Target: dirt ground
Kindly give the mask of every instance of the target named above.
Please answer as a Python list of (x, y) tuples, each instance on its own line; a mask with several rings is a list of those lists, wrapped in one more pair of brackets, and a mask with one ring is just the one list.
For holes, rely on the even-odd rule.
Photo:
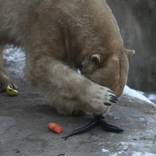
[[(19, 87), (19, 94), (11, 98), (6, 92), (0, 93), (0, 156), (49, 156), (57, 156), (61, 154), (65, 156), (131, 156), (140, 153), (143, 155), (147, 153), (150, 156), (156, 156), (156, 111), (155, 107), (137, 99), (133, 99), (124, 95), (119, 99), (119, 103), (113, 106), (105, 120), (109, 123), (124, 129), (124, 132), (119, 134), (107, 132), (98, 126), (94, 129), (88, 132), (74, 136), (65, 141), (62, 138), (77, 128), (85, 125), (94, 119), (91, 113), (85, 116), (77, 117), (59, 115), (50, 105), (34, 88), (30, 87), (26, 81), (19, 79), (15, 80)], [(62, 131), (59, 135), (49, 130), (47, 126), (49, 122), (54, 122), (58, 124), (62, 127)]]

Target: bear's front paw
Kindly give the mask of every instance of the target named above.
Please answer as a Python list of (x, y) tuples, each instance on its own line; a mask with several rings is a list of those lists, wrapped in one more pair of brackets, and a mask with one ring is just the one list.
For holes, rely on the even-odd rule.
[[(0, 73), (0, 92), (6, 91), (6, 89), (8, 85), (12, 88), (14, 89), (17, 89), (18, 88), (17, 85), (8, 76), (3, 74), (3, 75)], [(0, 71), (1, 72), (1, 71)]]
[(88, 101), (89, 106), (87, 107), (88, 111), (96, 114), (99, 114), (106, 111), (111, 107), (113, 103), (117, 103), (118, 101), (117, 97), (109, 88), (101, 86), (97, 84), (95, 84), (88, 90), (90, 91), (90, 95), (89, 97), (90, 99)]

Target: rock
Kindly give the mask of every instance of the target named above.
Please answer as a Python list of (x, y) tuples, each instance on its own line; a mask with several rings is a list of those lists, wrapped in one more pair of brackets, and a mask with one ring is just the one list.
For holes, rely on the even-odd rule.
[(14, 118), (5, 116), (0, 116), (0, 135), (4, 134), (10, 127), (16, 124), (16, 120), (15, 122)]
[[(28, 85), (26, 87), (25, 81), (20, 80), (18, 85), (19, 87), (19, 95), (15, 97), (10, 97), (5, 93), (1, 93), (0, 110), (1, 117), (0, 118), (0, 150), (1, 156), (11, 155), (15, 154), (44, 156), (42, 155), (59, 155), (60, 153), (64, 153), (68, 156), (72, 155), (77, 156), (81, 155), (86, 156), (101, 156), (105, 155), (110, 156), (133, 156), (140, 155), (156, 156), (156, 147), (155, 149), (156, 141), (156, 109), (155, 104), (150, 103), (124, 93), (119, 99), (119, 103), (114, 105), (105, 119), (105, 121), (124, 130), (124, 132), (119, 134), (106, 132), (99, 126), (88, 132), (73, 136), (66, 141), (61, 138), (69, 134), (74, 130), (85, 125), (94, 119), (92, 114), (87, 113), (87, 116), (76, 117), (59, 115), (52, 108), (49, 103), (42, 98), (39, 94)], [(47, 126), (50, 122), (54, 122), (62, 127), (62, 131), (60, 134), (56, 134), (50, 131)], [(9, 101), (6, 105), (6, 98)]]
[(125, 0), (107, 0), (107, 2), (110, 6), (116, 18), (120, 28), (121, 33), (124, 43), (125, 48), (133, 49), (136, 51), (135, 55), (130, 58), (130, 70), (128, 82), (128, 86), (129, 86), (135, 89), (143, 91), (151, 91), (155, 92), (156, 88), (156, 82), (155, 84), (156, 76), (156, 55), (155, 50), (156, 52), (156, 46), (155, 42), (156, 38), (156, 11), (155, 9), (156, 5), (156, 1), (154, 0), (135, 0), (133, 1), (129, 0), (123, 1)]

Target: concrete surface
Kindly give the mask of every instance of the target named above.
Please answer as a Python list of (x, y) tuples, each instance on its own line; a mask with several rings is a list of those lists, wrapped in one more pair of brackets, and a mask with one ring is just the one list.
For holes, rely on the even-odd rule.
[[(16, 79), (19, 89), (18, 88), (19, 93), (17, 96), (13, 97), (8, 96), (7, 93), (0, 93), (0, 156), (58, 156), (59, 154), (63, 154), (67, 156), (156, 156), (156, 110), (155, 106), (143, 101), (122, 95), (119, 99), (119, 103), (113, 106), (105, 120), (109, 123), (124, 129), (124, 132), (119, 134), (106, 132), (100, 127), (98, 127), (86, 133), (74, 136), (65, 141), (61, 138), (67, 135), (75, 129), (89, 123), (93, 118), (90, 113), (83, 117), (76, 117), (59, 115), (53, 110), (48, 102), (40, 96), (38, 92), (30, 87), (24, 80)], [(62, 132), (59, 134), (55, 134), (46, 127), (50, 122), (54, 122), (58, 124), (62, 127)]]

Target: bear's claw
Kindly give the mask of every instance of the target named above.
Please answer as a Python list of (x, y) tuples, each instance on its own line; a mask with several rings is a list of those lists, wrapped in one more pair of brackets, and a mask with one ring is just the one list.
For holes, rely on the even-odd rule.
[(111, 97), (110, 102), (115, 103), (119, 102), (118, 101), (117, 97), (115, 96), (110, 95)]
[(112, 106), (111, 105), (110, 103), (104, 103), (104, 105), (108, 106)]

